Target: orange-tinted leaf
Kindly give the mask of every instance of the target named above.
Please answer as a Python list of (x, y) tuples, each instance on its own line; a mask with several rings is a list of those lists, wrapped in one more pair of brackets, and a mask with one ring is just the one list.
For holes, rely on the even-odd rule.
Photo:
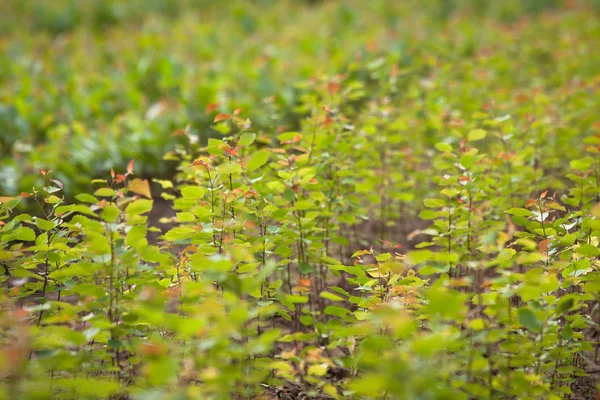
[(166, 354), (166, 350), (163, 346), (159, 346), (154, 343), (144, 343), (141, 347), (141, 353), (145, 356), (157, 356), (161, 355)]
[(253, 189), (249, 189), (244, 195), (245, 198), (250, 198), (255, 197), (259, 194), (258, 193), (257, 191)]
[(122, 174), (117, 174), (115, 178), (115, 182), (117, 183), (121, 183), (125, 181), (126, 180), (126, 176)]
[(238, 156), (238, 153), (236, 148), (232, 148), (232, 147), (227, 146), (224, 148), (224, 152), (232, 156)]
[(235, 109), (233, 112), (233, 115), (236, 116), (240, 114), (240, 113), (243, 109), (241, 108), (237, 108), (239, 109)]
[(207, 106), (205, 111), (206, 113), (207, 114), (213, 111), (219, 107), (220, 105), (220, 103), (212, 103)]
[(529, 96), (528, 95), (523, 93), (519, 93), (515, 98), (516, 102), (519, 103), (523, 103), (528, 101), (529, 100)]
[(129, 182), (128, 187), (129, 190), (137, 194), (139, 194), (146, 197), (150, 199), (152, 198), (150, 188), (149, 182), (146, 180), (144, 180), (137, 178)]
[(311, 290), (309, 288), (305, 286), (300, 285), (292, 288), (292, 293), (298, 293), (307, 292)]
[(299, 284), (303, 286), (310, 287), (311, 285), (311, 279), (305, 279), (301, 278), (300, 280), (299, 278)]
[(230, 114), (220, 113), (216, 115), (213, 121), (214, 123), (230, 119), (231, 117), (231, 115)]
[(111, 168), (110, 172), (111, 178), (113, 178), (114, 180), (115, 176), (115, 172), (113, 168)]
[(538, 251), (541, 253), (546, 253), (548, 249), (548, 244), (549, 240), (547, 239), (545, 239), (540, 242), (538, 246)]
[(206, 161), (198, 159), (199, 160), (195, 160), (192, 164), (192, 166), (199, 166), (208, 167), (208, 163)]
[(376, 41), (373, 40), (373, 41), (368, 42), (365, 47), (367, 51), (371, 53), (377, 50), (378, 45)]
[(525, 207), (527, 208), (536, 203), (536, 200), (530, 198), (526, 203)]
[(133, 159), (128, 163), (127, 168), (127, 175), (133, 175), (134, 173), (134, 165), (135, 159)]
[(24, 198), (31, 197), (31, 194), (30, 194), (26, 192), (22, 192), (21, 191), (20, 196)]
[(329, 82), (327, 88), (330, 95), (334, 95), (335, 94), (339, 91), (341, 86), (339, 83), (335, 82)]

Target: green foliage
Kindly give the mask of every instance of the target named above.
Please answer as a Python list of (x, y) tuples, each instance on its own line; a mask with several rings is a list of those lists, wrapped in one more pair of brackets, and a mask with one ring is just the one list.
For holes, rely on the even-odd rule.
[[(140, 10), (121, 2), (90, 2), (99, 9), (90, 11), (76, 2), (38, 12), (39, 29), (54, 34), (53, 53), (32, 52), (49, 38), (33, 29), (18, 39), (9, 27), (2, 57), (18, 60), (1, 68), (0, 126), (10, 132), (0, 142), (7, 155), (1, 170), (9, 196), (0, 196), (0, 398), (13, 399), (195, 399), (301, 398), (398, 399), (555, 399), (593, 395), (593, 387), (582, 394), (581, 379), (595, 362), (600, 290), (600, 139), (597, 54), (600, 24), (588, 8), (576, 4), (561, 13), (541, 13), (559, 2), (442, 2), (445, 7), (412, 9), (402, 2), (261, 3), (255, 9), (239, 1), (226, 10), (207, 5), (208, 23), (189, 13), (201, 5), (181, 0), (164, 16), (170, 2), (152, 1)], [(15, 15), (31, 16), (42, 2), (6, 3)], [(512, 26), (516, 11), (532, 14)]]

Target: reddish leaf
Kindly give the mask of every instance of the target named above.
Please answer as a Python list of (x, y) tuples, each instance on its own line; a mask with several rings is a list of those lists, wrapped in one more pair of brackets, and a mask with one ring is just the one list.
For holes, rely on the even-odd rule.
[(540, 196), (540, 199), (545, 198), (548, 192), (548, 190), (544, 191)]
[(259, 194), (258, 193), (257, 191), (253, 189), (249, 189), (244, 195), (245, 198), (250, 198), (255, 197)]
[(140, 349), (141, 354), (145, 356), (159, 356), (165, 354), (166, 354), (166, 349), (162, 346), (160, 346), (160, 347), (153, 343), (143, 343)]
[(208, 114), (215, 110), (216, 109), (220, 106), (220, 103), (210, 103), (206, 108), (205, 112)]
[(299, 280), (299, 284), (306, 287), (310, 287), (311, 285), (311, 280), (310, 278), (306, 279), (300, 278)]
[(24, 198), (31, 197), (31, 194), (30, 194), (26, 192), (22, 192), (21, 191), (20, 196)]
[(232, 156), (238, 156), (238, 153), (236, 148), (233, 148), (229, 146), (228, 146), (223, 149), (225, 153), (226, 153)]
[(546, 253), (548, 249), (548, 244), (549, 240), (547, 239), (545, 240), (543, 240), (539, 243), (538, 250), (541, 253)]
[(341, 85), (339, 83), (335, 82), (329, 82), (327, 86), (328, 92), (332, 95), (336, 94), (340, 89)]
[(195, 160), (192, 164), (192, 166), (203, 166), (207, 168), (208, 167), (208, 163), (206, 161), (198, 159), (199, 160)]
[(516, 102), (519, 103), (523, 103), (528, 101), (529, 100), (529, 96), (523, 93), (519, 93), (515, 98)]
[(231, 117), (231, 115), (229, 114), (220, 113), (216, 115), (213, 121), (214, 123), (230, 119)]
[(134, 173), (134, 165), (135, 159), (133, 159), (128, 163), (127, 170), (127, 174), (125, 175), (133, 175)]
[(243, 109), (241, 108), (237, 108), (239, 109), (235, 109), (233, 112), (233, 115), (236, 116), (240, 114), (240, 113)]

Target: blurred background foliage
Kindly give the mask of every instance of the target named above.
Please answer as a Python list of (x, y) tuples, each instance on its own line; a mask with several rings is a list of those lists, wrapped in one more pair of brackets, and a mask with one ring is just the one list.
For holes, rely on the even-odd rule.
[[(302, 97), (310, 95), (303, 83), (314, 77), (343, 73), (365, 85), (363, 104), (376, 96), (390, 65), (396, 65), (400, 72), (398, 96), (442, 66), (448, 81), (461, 81), (461, 88), (442, 88), (440, 102), (459, 103), (464, 110), (479, 109), (473, 95), (494, 90), (499, 97), (521, 87), (526, 91), (541, 82), (536, 77), (544, 76), (544, 86), (563, 83), (567, 75), (579, 80), (596, 76), (599, 61), (588, 46), (599, 41), (597, 17), (600, 1), (520, 0), (491, 1), (467, 0), (386, 1), (270, 0), (216, 2), (208, 0), (5, 0), (0, 3), (0, 193), (12, 195), (40, 184), (37, 169), (55, 169), (57, 178), (64, 182), (67, 194), (86, 190), (91, 177), (106, 176), (111, 167), (122, 169), (131, 158), (136, 158), (142, 176), (173, 177), (175, 165), (161, 159), (164, 153), (188, 139), (172, 133), (187, 127), (203, 143), (216, 134), (211, 122), (216, 112), (249, 108), (254, 130), (271, 135), (279, 128), (296, 129), (310, 112), (299, 107)], [(484, 81), (463, 78), (472, 73), (486, 50), (491, 52)], [(207, 106), (219, 102), (219, 108), (207, 113)], [(561, 13), (560, 24), (552, 19), (555, 13)], [(569, 57), (556, 64), (556, 57)]]

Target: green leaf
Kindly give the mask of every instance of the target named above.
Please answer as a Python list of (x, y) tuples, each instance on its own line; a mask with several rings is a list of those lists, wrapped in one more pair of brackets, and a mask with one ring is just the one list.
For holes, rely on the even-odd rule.
[(15, 238), (16, 240), (27, 241), (35, 241), (36, 237), (35, 233), (31, 228), (25, 227), (21, 227), (17, 229), (17, 234)]
[(313, 272), (313, 268), (311, 264), (303, 262), (301, 262), (300, 264), (299, 262), (298, 269), (299, 273), (304, 274), (308, 274), (312, 272)]
[(471, 131), (468, 133), (468, 141), (471, 142), (481, 140), (485, 138), (487, 134), (486, 130), (480, 129), (476, 129)]
[(451, 153), (452, 151), (453, 150), (451, 145), (447, 143), (441, 142), (439, 142), (435, 144), (435, 148), (440, 151), (443, 152)]
[(333, 270), (340, 271), (344, 271), (355, 276), (366, 277), (366, 273), (365, 272), (361, 267), (357, 266), (332, 265), (331, 264), (328, 268)]
[(258, 262), (254, 262), (250, 263), (244, 264), (237, 268), (237, 272), (241, 274), (242, 273), (246, 273), (254, 270), (261, 264)]
[(390, 253), (383, 253), (378, 255), (374, 258), (379, 262), (384, 262), (388, 260), (392, 257)]
[(265, 150), (261, 150), (260, 152), (254, 153), (250, 160), (247, 164), (246, 166), (246, 170), (247, 172), (251, 172), (261, 167), (266, 164), (269, 158), (269, 153)]
[(179, 222), (194, 222), (196, 218), (194, 214), (190, 212), (178, 212), (177, 214), (176, 212), (176, 217)]
[(187, 227), (177, 227), (170, 230), (165, 234), (165, 238), (170, 241), (175, 241), (179, 240), (188, 239), (196, 233), (196, 232), (193, 228)]
[(531, 309), (527, 308), (519, 308), (517, 312), (518, 314), (518, 319), (521, 325), (531, 331), (535, 332), (539, 332), (543, 326), (541, 321), (539, 320), (537, 316)]
[(297, 295), (286, 295), (285, 298), (288, 302), (295, 303), (306, 303), (308, 302), (308, 298), (307, 296)]
[(184, 199), (191, 199), (195, 200), (203, 198), (205, 194), (205, 190), (203, 187), (199, 186), (185, 186), (181, 188), (181, 193)]
[(560, 298), (556, 306), (556, 315), (560, 316), (561, 315), (566, 312), (570, 310), (574, 307), (575, 303), (574, 298), (571, 296), (567, 295)]
[(435, 255), (432, 251), (428, 250), (415, 250), (413, 251), (409, 251), (406, 257), (407, 261), (408, 261), (413, 264), (419, 264), (435, 259)]
[(460, 163), (463, 167), (468, 169), (472, 167), (477, 162), (477, 158), (475, 155), (471, 154), (464, 154), (459, 160)]
[(173, 188), (173, 183), (169, 180), (152, 179), (152, 181), (161, 185), (162, 189), (166, 189)]
[(323, 364), (313, 365), (311, 365), (308, 369), (308, 375), (321, 376), (323, 376), (327, 374), (328, 369), (328, 365), (324, 363)]
[(323, 292), (320, 293), (320, 297), (333, 301), (343, 301), (345, 300), (341, 297), (335, 294), (328, 292), (323, 291)]
[(75, 196), (75, 198), (79, 201), (86, 203), (90, 203), (94, 204), (98, 202), (99, 200), (95, 197), (89, 194), (83, 193)]
[(600, 249), (597, 247), (590, 244), (584, 243), (586, 244), (582, 244), (578, 247), (575, 250), (576, 253), (582, 256), (589, 257), (595, 257), (599, 255), (600, 255)]
[(241, 173), (242, 169), (239, 163), (234, 161), (230, 161), (232, 162), (226, 162), (218, 166), (216, 170), (218, 174), (223, 175), (227, 175)]
[(298, 210), (305, 210), (310, 208), (314, 206), (314, 202), (311, 200), (301, 200), (296, 203), (295, 208)]
[(280, 142), (288, 142), (294, 140), (297, 136), (302, 137), (302, 135), (298, 132), (286, 132), (279, 134), (277, 137)]
[(129, 204), (128, 205), (125, 210), (126, 213), (132, 216), (135, 215), (139, 215), (151, 211), (153, 206), (153, 200), (142, 199), (138, 199)]
[(240, 138), (238, 142), (238, 146), (242, 146), (243, 147), (248, 146), (254, 142), (256, 137), (256, 133), (244, 133)]
[(445, 207), (446, 205), (446, 201), (439, 199), (431, 198), (427, 198), (423, 200), (423, 202), (426, 207), (433, 208), (438, 208)]
[(119, 208), (111, 204), (102, 209), (101, 214), (102, 219), (106, 221), (107, 222), (114, 222), (116, 221), (118, 217), (120, 212)]
[(95, 196), (106, 197), (111, 197), (115, 195), (116, 194), (114, 190), (110, 188), (106, 187), (104, 187), (96, 190), (94, 193)]
[(533, 215), (532, 212), (526, 209), (522, 208), (511, 208), (507, 210), (506, 209), (505, 213), (513, 215), (521, 216), (525, 217)]
[(147, 230), (145, 225), (136, 225), (131, 228), (127, 234), (125, 241), (126, 245), (130, 246), (135, 248), (139, 246), (143, 246), (147, 245), (146, 234), (147, 234)]
[(41, 230), (48, 231), (52, 229), (56, 226), (56, 222), (46, 220), (41, 218), (36, 218), (35, 222), (37, 227), (41, 229)]
[(331, 305), (326, 307), (323, 311), (325, 315), (337, 316), (338, 317), (343, 318), (350, 312), (347, 309), (342, 307)]
[(571, 168), (577, 170), (583, 171), (588, 169), (592, 166), (593, 162), (594, 161), (590, 158), (586, 158), (584, 159), (572, 160), (570, 163)]

